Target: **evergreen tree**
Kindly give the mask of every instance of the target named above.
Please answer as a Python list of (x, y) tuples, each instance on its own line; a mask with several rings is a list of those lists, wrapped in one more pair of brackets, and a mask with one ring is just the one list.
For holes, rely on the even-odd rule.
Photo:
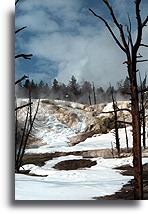
[(40, 87), (38, 88), (43, 88), (45, 85), (43, 81), (41, 80), (38, 86)]
[(78, 84), (76, 79), (74, 75), (71, 77), (71, 81), (70, 79), (68, 87), (69, 93), (69, 95), (73, 101), (76, 101), (76, 97), (77, 99), (80, 94), (81, 93), (79, 84)]
[(54, 79), (53, 81), (52, 90), (55, 94), (56, 93), (59, 91), (60, 87), (59, 83), (57, 79)]
[(28, 80), (30, 79), (27, 79), (24, 84), (24, 88), (27, 88), (25, 89), (29, 88), (30, 81)]

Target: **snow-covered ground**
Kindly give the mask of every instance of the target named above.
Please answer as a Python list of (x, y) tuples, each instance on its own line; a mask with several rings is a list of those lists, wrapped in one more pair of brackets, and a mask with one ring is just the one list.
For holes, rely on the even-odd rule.
[[(49, 161), (47, 161), (45, 165), (41, 167), (33, 165), (24, 165), (23, 169), (30, 169), (32, 173), (39, 175), (39, 177), (30, 176), (21, 174), (16, 174), (15, 181), (15, 199), (18, 200), (93, 200), (93, 197), (101, 196), (111, 194), (118, 190), (132, 178), (129, 176), (122, 176), (119, 171), (112, 168), (127, 164), (132, 165), (132, 157), (124, 158), (107, 159), (99, 158), (91, 158), (91, 160), (96, 160), (98, 164), (87, 169), (71, 170), (57, 170), (53, 168), (54, 165), (64, 160), (81, 159), (81, 156), (74, 156), (70, 155), (70, 156), (59, 157)], [(27, 153), (51, 153), (59, 151), (63, 152), (78, 151), (83, 151), (99, 149), (112, 148), (112, 144), (115, 148), (114, 142), (115, 140), (113, 131), (109, 132), (108, 134), (96, 135), (74, 146), (69, 146), (69, 140), (72, 136), (76, 136), (77, 132), (82, 132), (86, 129), (85, 117), (76, 109), (77, 115), (78, 113), (79, 122), (70, 127), (60, 122), (49, 108), (47, 107), (39, 109), (38, 117), (35, 123), (35, 127), (33, 134), (45, 144), (37, 148), (31, 148), (26, 150)], [(120, 128), (119, 133), (121, 148), (126, 147), (125, 130)], [(132, 136), (131, 127), (127, 128), (129, 142), (129, 146), (132, 147)], [(71, 104), (70, 108), (84, 108), (82, 106)], [(25, 112), (20, 111), (20, 118), (23, 118)], [(148, 162), (148, 158), (143, 158), (143, 163)], [(110, 105), (105, 109), (111, 109)], [(48, 177), (40, 177), (45, 174)], [(61, 105), (64, 103), (56, 101)]]
[[(46, 141), (47, 145), (42, 146), (38, 148), (34, 148), (28, 149), (25, 151), (28, 153), (41, 153), (62, 152), (81, 151), (91, 150), (100, 149), (107, 149), (105, 148), (111, 149), (113, 144), (114, 149), (115, 147), (115, 141), (114, 132), (112, 131), (106, 134), (98, 135), (88, 138), (84, 141), (74, 146), (69, 146), (68, 143), (69, 142), (68, 137), (71, 137), (73, 133), (70, 132), (72, 131), (65, 129), (67, 130), (63, 130), (58, 134), (59, 133), (53, 134), (51, 132), (46, 135), (44, 135), (41, 137), (45, 136), (44, 139)], [(126, 146), (125, 130), (123, 129), (119, 129), (120, 144), (121, 148), (125, 148)], [(131, 127), (128, 127), (127, 130), (129, 143), (129, 147), (132, 147), (132, 136)]]
[[(39, 167), (32, 165), (27, 165), (23, 167), (26, 169), (31, 169), (31, 172), (40, 175), (49, 175), (46, 177), (34, 177), (20, 174), (16, 174), (16, 185), (15, 192), (16, 190), (15, 199), (18, 200), (93, 200), (93, 197), (108, 195), (113, 193), (118, 190), (133, 177), (129, 176), (123, 176), (116, 170), (111, 168), (123, 165), (128, 164), (132, 165), (132, 157), (119, 159), (110, 159), (96, 158), (98, 164), (88, 169), (74, 170), (67, 170), (69, 171), (63, 170), (59, 171), (52, 168), (56, 163), (62, 160), (78, 159), (82, 157), (78, 157), (68, 156), (63, 158), (64, 157), (55, 158), (54, 160), (46, 162), (45, 166)], [(143, 163), (148, 162), (148, 158), (143, 158)]]
[(16, 199), (23, 200), (89, 200), (96, 196), (100, 196), (108, 194), (111, 194), (119, 189), (124, 184), (131, 178), (129, 177), (124, 177), (120, 174), (114, 170), (110, 168), (106, 162), (103, 166), (103, 160), (98, 160), (98, 164), (89, 169), (79, 170), (72, 170), (66, 171), (64, 170), (58, 171), (51, 168), (50, 163), (52, 161), (48, 161), (45, 166), (41, 168), (32, 165), (32, 172), (34, 172), (41, 175), (48, 174), (48, 177), (42, 178), (23, 175), (16, 175)]

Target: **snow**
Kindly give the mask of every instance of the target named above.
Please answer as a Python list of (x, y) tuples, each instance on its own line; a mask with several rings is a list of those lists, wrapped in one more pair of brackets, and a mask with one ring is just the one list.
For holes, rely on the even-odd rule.
[[(122, 176), (118, 171), (111, 168), (116, 166), (123, 165), (123, 163), (131, 163), (131, 158), (126, 160), (127, 159), (109, 159), (97, 158), (97, 165), (93, 166), (92, 168), (80, 170), (67, 170), (69, 171), (63, 170), (59, 171), (52, 168), (54, 164), (62, 160), (77, 159), (82, 157), (70, 156), (66, 156), (68, 157), (63, 157), (55, 158), (55, 160), (49, 161), (46, 162), (45, 166), (41, 167), (42, 168), (35, 166), (31, 165), (31, 172), (41, 175), (49, 175), (46, 177), (42, 177), (42, 178), (16, 174), (16, 200), (88, 200), (92, 200), (96, 196), (101, 196), (111, 194), (120, 189), (123, 184), (128, 183), (126, 182), (133, 177), (130, 176)], [(30, 168), (30, 166), (26, 166), (26, 170)]]
[[(110, 132), (106, 134), (98, 135), (86, 139), (85, 141), (75, 145), (76, 146), (72, 146), (72, 147), (68, 145), (69, 140), (68, 138), (72, 136), (74, 136), (72, 131), (71, 130), (66, 128), (58, 134), (53, 133), (53, 134), (50, 132), (48, 132), (46, 136), (46, 133), (43, 134), (44, 138), (44, 142), (48, 143), (49, 144), (40, 147), (26, 150), (27, 153), (33, 153), (60, 152), (82, 151), (90, 150), (103, 149), (107, 149), (105, 148), (111, 149), (112, 147), (112, 143), (111, 145), (112, 142), (115, 149), (115, 139), (113, 131)], [(119, 128), (119, 132), (120, 144), (121, 148), (126, 148), (126, 143), (125, 132), (124, 128), (120, 129)], [(132, 136), (131, 127), (127, 127), (128, 138), (129, 142), (129, 147), (132, 147)], [(63, 134), (64, 132), (64, 136)]]
[[(113, 106), (112, 101), (111, 103), (107, 103), (105, 107), (104, 107), (102, 111), (104, 112), (113, 111)], [(129, 101), (118, 101), (118, 108), (122, 109), (123, 108), (127, 108), (127, 107), (129, 103)]]
[[(30, 169), (32, 173), (39, 175), (47, 175), (47, 177), (36, 177), (28, 176), (20, 174), (16, 174), (15, 181), (16, 179), (15, 198), (17, 200), (93, 200), (94, 197), (102, 196), (112, 194), (117, 191), (133, 177), (131, 176), (122, 176), (118, 170), (112, 169), (115, 167), (125, 165), (127, 164), (132, 165), (132, 157), (117, 159), (119, 158), (111, 159), (95, 158), (91, 159), (97, 161), (97, 165), (94, 166), (88, 169), (74, 170), (64, 170), (58, 171), (52, 167), (57, 163), (63, 160), (81, 159), (81, 156), (75, 156), (72, 155), (64, 157), (59, 157), (52, 160), (46, 162), (46, 163), (43, 167), (39, 167), (32, 164), (26, 165), (22, 167), (25, 169)], [(143, 164), (148, 162), (148, 158), (143, 158)]]
[[(20, 174), (15, 174), (15, 199), (18, 200), (93, 200), (94, 197), (102, 196), (112, 194), (117, 191), (133, 177), (131, 176), (122, 176), (119, 171), (112, 168), (128, 164), (132, 165), (132, 157), (124, 158), (105, 159), (101, 158), (91, 158), (91, 160), (96, 160), (98, 164), (87, 169), (71, 170), (57, 170), (53, 168), (54, 165), (64, 160), (71, 160), (84, 158), (81, 156), (67, 155), (69, 156), (59, 157), (55, 158), (46, 162), (44, 166), (40, 167), (32, 164), (24, 165), (22, 169), (29, 169), (31, 173), (38, 175), (39, 177), (37, 177)], [(43, 107), (39, 108), (38, 116), (35, 122), (35, 129), (33, 130), (33, 134), (36, 138), (41, 140), (45, 145), (35, 148), (27, 149), (26, 153), (49, 153), (60, 152), (83, 151), (102, 149), (111, 149), (113, 144), (115, 149), (115, 139), (113, 130), (106, 134), (96, 135), (74, 146), (69, 146), (70, 137), (76, 136), (77, 132), (83, 132), (86, 128), (86, 124), (85, 117), (75, 108), (83, 108), (83, 105), (79, 105), (74, 103), (69, 103), (58, 101), (53, 101), (59, 105), (68, 105), (76, 110), (79, 120), (79, 122), (71, 127), (68, 126), (59, 121), (47, 105)], [(120, 144), (121, 148), (126, 148), (125, 130), (123, 129), (119, 129)], [(129, 147), (132, 147), (132, 136), (131, 127), (127, 127), (128, 138), (129, 142)], [(23, 109), (19, 113), (20, 121), (24, 118), (26, 113)], [(103, 111), (108, 111), (112, 110), (112, 104), (107, 104)], [(148, 158), (143, 158), (143, 164), (148, 162)], [(22, 104), (20, 99), (17, 105)], [(126, 107), (127, 103), (121, 106)], [(28, 102), (24, 100), (23, 103)], [(46, 177), (41, 177), (42, 176), (48, 176)], [(36, 101), (34, 106), (36, 106)]]

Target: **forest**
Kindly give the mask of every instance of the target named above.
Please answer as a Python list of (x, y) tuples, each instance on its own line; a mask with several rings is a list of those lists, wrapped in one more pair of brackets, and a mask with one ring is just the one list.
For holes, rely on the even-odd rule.
[[(48, 84), (43, 82), (42, 80), (38, 83), (37, 83), (33, 80), (26, 79), (24, 82), (25, 83), (21, 82), (17, 85), (16, 90), (16, 94), (17, 98), (28, 98), (28, 94), (29, 88), (31, 89), (32, 97), (32, 98), (37, 99), (55, 99), (68, 101), (77, 102), (84, 104), (88, 104), (91, 105), (101, 103), (111, 102), (112, 100), (111, 96), (111, 92), (113, 89), (115, 97), (118, 101), (129, 100), (130, 96), (129, 94), (130, 90), (130, 85), (128, 77), (124, 78), (126, 79), (118, 82), (116, 87), (111, 86), (110, 84), (108, 88), (99, 87), (95, 86), (94, 82), (84, 81), (80, 83), (76, 80), (75, 76), (72, 76), (67, 85), (63, 83), (58, 82), (58, 80), (54, 79), (52, 84)], [(145, 88), (147, 87), (145, 82)]]

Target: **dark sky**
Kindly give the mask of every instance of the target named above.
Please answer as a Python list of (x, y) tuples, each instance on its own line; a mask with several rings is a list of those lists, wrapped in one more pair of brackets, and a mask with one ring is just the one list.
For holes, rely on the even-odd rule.
[[(16, 29), (23, 26), (27, 26), (27, 28), (16, 35), (16, 53), (33, 53), (32, 61), (20, 59), (16, 60), (16, 78), (17, 78), (25, 74), (36, 81), (44, 80), (48, 83), (56, 78), (61, 82), (67, 82), (73, 74), (80, 81), (86, 80), (93, 81), (98, 85), (108, 85), (109, 81), (113, 84), (126, 76), (126, 66), (122, 64), (125, 60), (125, 56), (117, 46), (101, 21), (97, 19), (90, 13), (88, 9), (91, 8), (97, 13), (106, 18), (111, 25), (114, 31), (116, 32), (116, 28), (112, 23), (109, 14), (101, 0), (20, 0), (16, 8)], [(133, 24), (132, 32), (134, 37), (136, 36), (135, 25), (134, 0), (112, 0), (111, 2), (118, 18), (124, 25), (127, 24), (127, 12), (130, 16)], [(142, 17), (147, 16), (148, 6), (148, 0), (143, 0), (141, 6)], [(148, 44), (148, 26), (144, 31), (143, 40)], [(146, 72), (147, 64), (145, 63), (139, 68), (145, 72)], [(144, 55), (148, 57), (148, 50), (141, 50)]]

